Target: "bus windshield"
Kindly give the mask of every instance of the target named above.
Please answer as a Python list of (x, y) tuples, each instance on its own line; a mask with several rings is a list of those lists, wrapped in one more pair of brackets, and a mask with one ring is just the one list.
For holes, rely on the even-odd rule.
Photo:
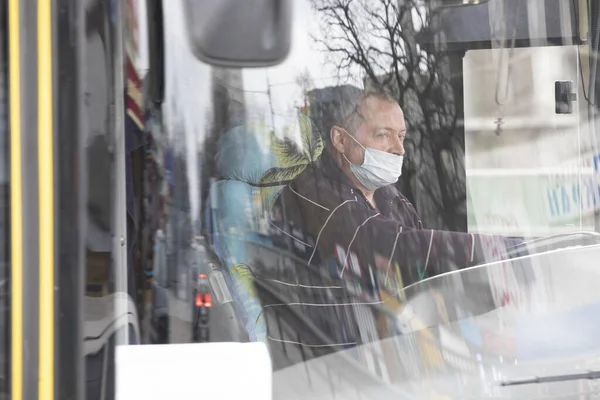
[[(124, 7), (125, 114), (128, 284), (124, 285), (144, 322), (139, 326), (141, 343), (182, 343), (216, 341), (264, 342), (273, 362), (275, 398), (371, 396), (430, 396), (535, 398), (548, 389), (506, 388), (501, 383), (525, 377), (575, 372), (600, 354), (592, 318), (580, 317), (599, 305), (595, 287), (599, 278), (594, 268), (600, 243), (598, 211), (600, 154), (597, 136), (599, 5), (588, 1), (294, 0), (290, 55), (278, 65), (262, 68), (220, 68), (201, 62), (190, 48), (184, 0), (150, 2), (129, 0)], [(90, 187), (87, 277), (111, 259), (98, 256), (110, 252), (110, 213), (98, 205), (112, 192)], [(122, 289), (88, 283), (88, 300)], [(577, 382), (557, 385), (557, 391), (594, 391), (594, 384)], [(90, 111), (90, 120), (100, 127), (106, 122), (100, 114)], [(89, 170), (110, 182), (110, 168)], [(90, 131), (90, 143), (109, 140)], [(90, 43), (102, 49), (100, 38), (89, 37)], [(89, 55), (90, 68), (104, 68)]]

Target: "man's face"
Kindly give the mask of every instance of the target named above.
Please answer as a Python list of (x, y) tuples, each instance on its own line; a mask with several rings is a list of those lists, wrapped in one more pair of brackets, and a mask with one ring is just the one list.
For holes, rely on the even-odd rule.
[(355, 141), (342, 131), (335, 134), (334, 141), (334, 145), (338, 151), (342, 152), (352, 164), (362, 164), (364, 159), (364, 150), (357, 142), (366, 148), (370, 148), (399, 155), (404, 155), (405, 151), (404, 146), (404, 141), (406, 133), (406, 128), (403, 111), (397, 103), (384, 100), (374, 97), (369, 97), (363, 101), (359, 111), (362, 117), (362, 122), (355, 132), (347, 132), (354, 135)]

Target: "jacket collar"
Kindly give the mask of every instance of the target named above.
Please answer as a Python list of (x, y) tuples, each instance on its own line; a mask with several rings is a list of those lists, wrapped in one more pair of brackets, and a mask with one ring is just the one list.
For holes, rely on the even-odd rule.
[(317, 162), (317, 166), (321, 169), (323, 173), (326, 177), (335, 181), (351, 189), (357, 190), (355, 186), (352, 182), (343, 171), (336, 163), (333, 157), (328, 149), (325, 149)]

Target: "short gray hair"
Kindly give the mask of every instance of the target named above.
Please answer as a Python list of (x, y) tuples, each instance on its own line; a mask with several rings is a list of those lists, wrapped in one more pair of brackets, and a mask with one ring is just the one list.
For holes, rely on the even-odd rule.
[(361, 109), (365, 101), (369, 98), (374, 97), (382, 100), (396, 103), (398, 100), (382, 87), (371, 87), (366, 90), (362, 90), (354, 86), (347, 85), (346, 85), (313, 90), (309, 95), (311, 104), (311, 118), (320, 132), (325, 143), (330, 143), (330, 131), (333, 126), (339, 126), (345, 129), (352, 134), (357, 130), (364, 119)]
[(335, 125), (339, 126), (347, 130), (350, 134), (354, 134), (364, 120), (364, 115), (362, 109), (365, 101), (370, 98), (374, 98), (392, 103), (398, 102), (391, 94), (390, 94), (382, 88), (372, 88), (360, 92), (358, 96), (345, 104), (339, 109)]

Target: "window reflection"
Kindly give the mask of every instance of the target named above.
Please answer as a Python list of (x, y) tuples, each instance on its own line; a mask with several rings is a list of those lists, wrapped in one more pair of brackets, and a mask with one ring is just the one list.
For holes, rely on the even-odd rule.
[(114, 251), (116, 182), (115, 162), (116, 156), (116, 135), (114, 131), (114, 111), (111, 107), (114, 101), (114, 76), (111, 65), (114, 61), (114, 19), (109, 17), (114, 11), (110, 1), (88, 2), (86, 9), (86, 64), (85, 103), (83, 121), (87, 121), (87, 126), (81, 139), (86, 157), (85, 171), (80, 171), (87, 176), (84, 199), (87, 211), (87, 227), (84, 232), (85, 240), (85, 267), (86, 279), (84, 313), (84, 340), (83, 347), (85, 358), (86, 398), (91, 399), (96, 398), (103, 393), (109, 397), (114, 397), (114, 363), (115, 333), (122, 328), (123, 324), (115, 315), (117, 296), (115, 289), (116, 272), (115, 265), (116, 256)]
[[(527, 16), (517, 8), (498, 10), (500, 2), (458, 9), (442, 7), (443, 2), (403, 1), (348, 2), (313, 0), (297, 3), (293, 52), (285, 62), (272, 68), (243, 70), (212, 68), (195, 59), (186, 42), (180, 6), (165, 7), (165, 99), (149, 105), (145, 118), (145, 161), (135, 161), (144, 178), (143, 189), (134, 189), (134, 197), (144, 193), (132, 224), (142, 231), (141, 259), (150, 281), (147, 301), (148, 343), (176, 343), (194, 341), (197, 308), (194, 295), (201, 275), (219, 269), (233, 304), (235, 319), (211, 302), (210, 339), (217, 342), (239, 328), (241, 339), (268, 343), (276, 370), (342, 351), (380, 380), (397, 382), (450, 367), (470, 371), (476, 366), (475, 355), (465, 355), (462, 344), (449, 349), (440, 344), (445, 334), (460, 336), (462, 327), (448, 326), (450, 333), (433, 328), (504, 306), (523, 307), (539, 277), (539, 264), (505, 259), (528, 255), (528, 248), (520, 247), (521, 239), (594, 228), (593, 213), (582, 216), (581, 203), (593, 208), (591, 190), (579, 195), (574, 176), (591, 178), (592, 169), (578, 165), (591, 139), (584, 131), (573, 131), (573, 118), (556, 116), (554, 98), (546, 92), (565, 74), (567, 81), (580, 81), (576, 66), (581, 56), (567, 27), (569, 17), (547, 14), (546, 22), (560, 20), (565, 29), (549, 28), (545, 41), (530, 22), (537, 10), (529, 4)], [(404, 153), (400, 179), (361, 204), (361, 192), (339, 156), (361, 156), (352, 166), (359, 167), (367, 150), (349, 147), (333, 152), (332, 132), (343, 130), (355, 138), (361, 123), (392, 121), (382, 135), (401, 151), (379, 150), (392, 155)], [(417, 297), (434, 310), (419, 327), (409, 331), (399, 319), (407, 301)], [(415, 284), (429, 277), (491, 261), (498, 262), (498, 269), (473, 271), (419, 286)], [(462, 28), (464, 15), (478, 14), (475, 29)], [(338, 175), (326, 185), (306, 176), (333, 173)], [(455, 306), (469, 290), (478, 301)], [(541, 72), (549, 60), (564, 60), (560, 67)], [(400, 107), (402, 119), (380, 110)], [(564, 165), (571, 165), (567, 177), (553, 174)], [(497, 11), (513, 16), (504, 25)], [(539, 288), (538, 299), (548, 298), (544, 288)], [(581, 102), (577, 112), (587, 112), (587, 104)], [(543, 243), (547, 250), (559, 242)], [(455, 293), (441, 291), (449, 285)]]

